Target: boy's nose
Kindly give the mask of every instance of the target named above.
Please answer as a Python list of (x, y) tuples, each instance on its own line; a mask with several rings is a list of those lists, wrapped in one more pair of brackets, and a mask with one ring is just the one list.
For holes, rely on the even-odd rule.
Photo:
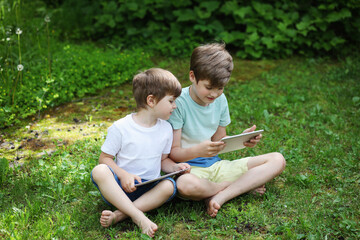
[(213, 97), (216, 97), (214, 98), (218, 97), (219, 94), (218, 91), (212, 91), (210, 95)]

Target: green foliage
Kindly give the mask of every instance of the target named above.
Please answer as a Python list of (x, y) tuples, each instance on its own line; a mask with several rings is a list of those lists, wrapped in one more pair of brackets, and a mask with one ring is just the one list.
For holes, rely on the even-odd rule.
[(149, 65), (149, 55), (144, 53), (141, 48), (122, 50), (109, 44), (107, 49), (91, 44), (85, 45), (59, 42), (57, 38), (58, 32), (53, 28), (51, 15), (42, 1), (25, 2), (8, 0), (0, 2), (0, 42), (1, 40), (0, 51), (1, 55), (0, 60), (0, 128), (8, 126), (51, 106), (55, 106), (78, 97), (83, 97), (87, 94), (93, 94), (102, 88), (117, 86), (131, 79), (136, 72)]
[[(54, 13), (56, 23), (62, 30), (63, 37), (73, 39), (85, 39), (90, 38), (102, 41), (110, 41), (121, 46), (145, 46), (150, 49), (163, 54), (176, 56), (180, 54), (188, 55), (195, 46), (203, 42), (223, 40), (236, 51), (237, 56), (244, 58), (279, 58), (289, 56), (296, 53), (311, 56), (321, 53), (326, 54), (334, 52), (352, 52), (352, 45), (359, 44), (360, 34), (360, 4), (356, 1), (311, 1), (299, 2), (287, 0), (275, 1), (210, 1), (196, 1), (138, 0), (124, 1), (120, 0), (84, 1), (73, 2), (69, 0), (65, 0), (59, 11)], [(87, 14), (84, 19), (85, 10)]]
[(7, 173), (9, 169), (9, 164), (7, 159), (5, 158), (0, 158), (0, 188), (1, 186), (6, 179)]
[(51, 79), (48, 75), (48, 70), (45, 64), (37, 63), (38, 65), (29, 64), (26, 71), (23, 74), (23, 81), (21, 85), (17, 87), (13, 104), (7, 94), (7, 89), (1, 86), (0, 91), (4, 93), (0, 96), (0, 127), (5, 126), (31, 115), (48, 107), (52, 107), (71, 100), (75, 98), (83, 97), (87, 94), (94, 94), (99, 90), (108, 87), (118, 86), (123, 83), (131, 80), (133, 76), (136, 72), (149, 65), (149, 56), (140, 49), (136, 49), (132, 51), (116, 51), (112, 49), (103, 50), (93, 45), (85, 45), (63, 44), (57, 43), (58, 50), (53, 52), (52, 56)]

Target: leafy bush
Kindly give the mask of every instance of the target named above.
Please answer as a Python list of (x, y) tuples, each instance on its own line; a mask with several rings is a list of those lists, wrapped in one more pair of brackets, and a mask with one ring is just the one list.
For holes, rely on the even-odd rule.
[(351, 46), (359, 43), (360, 35), (360, 5), (358, 1), (308, 1), (302, 2), (286, 0), (276, 1), (210, 1), (199, 1), (135, 0), (125, 1), (121, 0), (79, 1), (64, 0), (59, 11), (55, 12), (57, 25), (62, 29), (62, 35), (67, 38), (78, 39), (84, 39), (91, 38), (95, 40), (113, 41), (122, 46), (138, 46), (146, 45), (148, 49), (155, 50), (167, 55), (187, 54), (199, 43), (217, 40), (222, 40), (235, 49), (237, 56), (242, 58), (285, 57), (295, 53), (308, 55), (312, 55), (334, 51), (344, 51), (351, 52)]
[(53, 27), (51, 15), (48, 11), (44, 2), (40, 0), (25, 2), (17, 0), (6, 0), (0, 2), (0, 77), (0, 128), (10, 125), (36, 113), (50, 106), (55, 106), (77, 97), (82, 97), (88, 94), (93, 94), (97, 91), (106, 87), (117, 86), (131, 79), (135, 73), (145, 67), (150, 66), (149, 55), (144, 53), (141, 48), (122, 50), (108, 44), (109, 48), (105, 49), (90, 43), (84, 44), (64, 43), (58, 41), (58, 31)]
[[(48, 70), (45, 64), (31, 65), (27, 69), (23, 74), (23, 82), (21, 86), (16, 89), (16, 94), (12, 105), (6, 94), (0, 96), (0, 128), (27, 117), (34, 114), (38, 111), (61, 104), (75, 98), (83, 97), (87, 94), (94, 94), (99, 90), (108, 87), (117, 86), (132, 79), (133, 75), (144, 67), (149, 66), (149, 56), (140, 49), (119, 52), (112, 50), (104, 50), (96, 47), (90, 44), (85, 45), (63, 44), (57, 43), (58, 51), (53, 53), (52, 58), (51, 77), (48, 76)], [(6, 92), (6, 90), (0, 85), (0, 92)]]

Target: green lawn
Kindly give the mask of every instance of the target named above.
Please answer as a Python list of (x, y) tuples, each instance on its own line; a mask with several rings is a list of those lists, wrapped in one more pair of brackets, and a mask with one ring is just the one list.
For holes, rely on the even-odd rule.
[[(215, 219), (206, 215), (204, 202), (185, 201), (177, 199), (147, 214), (159, 227), (155, 239), (360, 239), (360, 233), (360, 173), (359, 155), (360, 151), (360, 58), (350, 57), (343, 61), (316, 59), (291, 59), (275, 61), (235, 61), (235, 68), (231, 81), (225, 90), (229, 103), (232, 122), (228, 129), (228, 134), (238, 134), (253, 124), (265, 131), (262, 141), (256, 148), (222, 154), (222, 158), (233, 159), (276, 151), (281, 152), (287, 160), (286, 171), (266, 185), (267, 191), (263, 197), (246, 194), (230, 201), (223, 206)], [(106, 230), (99, 225), (100, 212), (107, 208), (90, 179), (90, 171), (97, 163), (101, 145), (104, 140), (107, 127), (115, 120), (132, 111), (134, 104), (128, 84), (111, 91), (107, 90), (98, 95), (82, 99), (46, 112), (41, 120), (36, 122), (30, 121), (21, 126), (1, 130), (4, 142), (12, 142), (13, 149), (7, 146), (0, 148), (0, 158), (5, 157), (13, 162), (16, 158), (25, 164), (16, 164), (9, 172), (0, 189), (0, 239), (127, 239), (146, 238), (129, 219)], [(180, 78), (183, 84), (187, 85), (188, 60), (154, 61), (156, 66), (167, 68)], [(48, 152), (40, 157), (38, 152)]]

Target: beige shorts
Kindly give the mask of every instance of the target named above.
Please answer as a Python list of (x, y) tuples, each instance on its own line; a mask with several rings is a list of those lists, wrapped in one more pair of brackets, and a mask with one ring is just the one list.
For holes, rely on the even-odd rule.
[(200, 178), (204, 178), (209, 180), (213, 182), (234, 181), (240, 177), (243, 174), (248, 171), (248, 169), (247, 165), (249, 157), (245, 158), (230, 161), (228, 160), (222, 160), (215, 163), (212, 166), (208, 167), (202, 167), (192, 166), (191, 169), (191, 173), (195, 175)]

